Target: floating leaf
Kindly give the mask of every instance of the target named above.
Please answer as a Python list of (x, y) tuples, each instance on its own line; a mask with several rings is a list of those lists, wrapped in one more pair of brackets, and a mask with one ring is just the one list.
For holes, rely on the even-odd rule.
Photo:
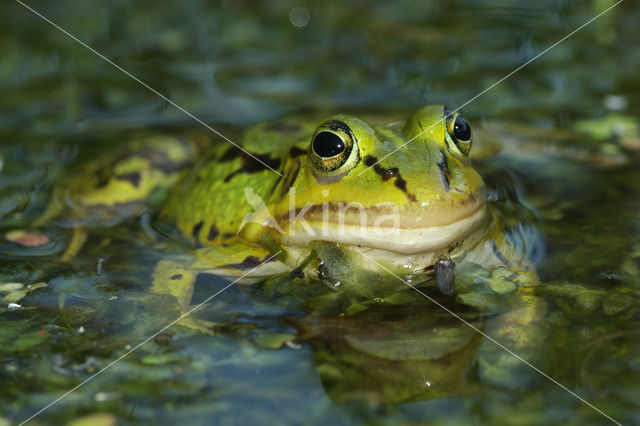
[(50, 238), (45, 235), (40, 233), (24, 231), (25, 230), (15, 230), (9, 232), (5, 234), (5, 239), (12, 242), (17, 243), (23, 246), (32, 247), (36, 247), (41, 246), (50, 242)]

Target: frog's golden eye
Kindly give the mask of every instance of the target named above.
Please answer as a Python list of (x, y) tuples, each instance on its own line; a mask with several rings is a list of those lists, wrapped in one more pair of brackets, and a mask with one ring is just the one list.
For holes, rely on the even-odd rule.
[(319, 172), (326, 175), (332, 175), (339, 174), (345, 171), (345, 166), (351, 163), (349, 160), (354, 158), (354, 151), (357, 151), (357, 146), (354, 150), (354, 140), (353, 135), (349, 127), (343, 122), (336, 120), (331, 120), (319, 126), (312, 139), (310, 149), (310, 160), (314, 168)]
[(468, 155), (470, 151), (472, 142), (472, 138), (470, 125), (464, 117), (458, 113), (445, 110), (446, 118), (447, 136), (455, 145), (460, 152), (466, 155)]

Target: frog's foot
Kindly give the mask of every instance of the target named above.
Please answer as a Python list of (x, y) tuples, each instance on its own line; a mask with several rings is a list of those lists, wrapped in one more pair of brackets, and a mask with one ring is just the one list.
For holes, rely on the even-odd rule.
[(156, 293), (169, 295), (174, 297), (177, 302), (179, 317), (178, 324), (199, 332), (212, 333), (216, 324), (193, 318), (190, 306), (191, 301), (197, 276), (199, 272), (190, 266), (180, 262), (172, 260), (162, 260), (157, 265), (152, 276), (152, 291)]
[(233, 243), (223, 246), (217, 246), (200, 249), (196, 253), (197, 257), (183, 260), (163, 260), (158, 263), (152, 275), (152, 290), (157, 293), (173, 296), (176, 300), (181, 318), (178, 323), (194, 330), (212, 333), (218, 324), (194, 318), (191, 313), (193, 309), (191, 302), (197, 277), (200, 273), (211, 274), (223, 277), (231, 283), (254, 283), (286, 272), (290, 272), (291, 268), (279, 260), (267, 250), (238, 243)]

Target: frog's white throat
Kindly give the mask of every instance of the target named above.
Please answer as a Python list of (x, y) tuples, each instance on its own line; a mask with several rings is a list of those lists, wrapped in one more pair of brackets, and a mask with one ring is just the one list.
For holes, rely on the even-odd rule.
[(465, 238), (481, 227), (487, 216), (486, 208), (482, 207), (470, 215), (450, 224), (445, 225), (416, 228), (410, 228), (375, 226), (365, 226), (350, 224), (339, 224), (328, 222), (315, 222), (309, 221), (287, 224), (285, 234), (280, 237), (283, 246), (304, 247), (315, 241), (322, 241), (363, 248), (377, 249), (407, 255), (431, 252), (445, 249)]

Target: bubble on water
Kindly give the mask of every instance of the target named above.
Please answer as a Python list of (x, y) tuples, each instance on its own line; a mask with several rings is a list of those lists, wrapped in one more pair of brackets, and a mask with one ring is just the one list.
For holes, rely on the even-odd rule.
[(310, 18), (310, 14), (307, 8), (301, 7), (296, 7), (290, 11), (289, 18), (291, 24), (296, 27), (300, 28), (306, 26), (309, 22)]

